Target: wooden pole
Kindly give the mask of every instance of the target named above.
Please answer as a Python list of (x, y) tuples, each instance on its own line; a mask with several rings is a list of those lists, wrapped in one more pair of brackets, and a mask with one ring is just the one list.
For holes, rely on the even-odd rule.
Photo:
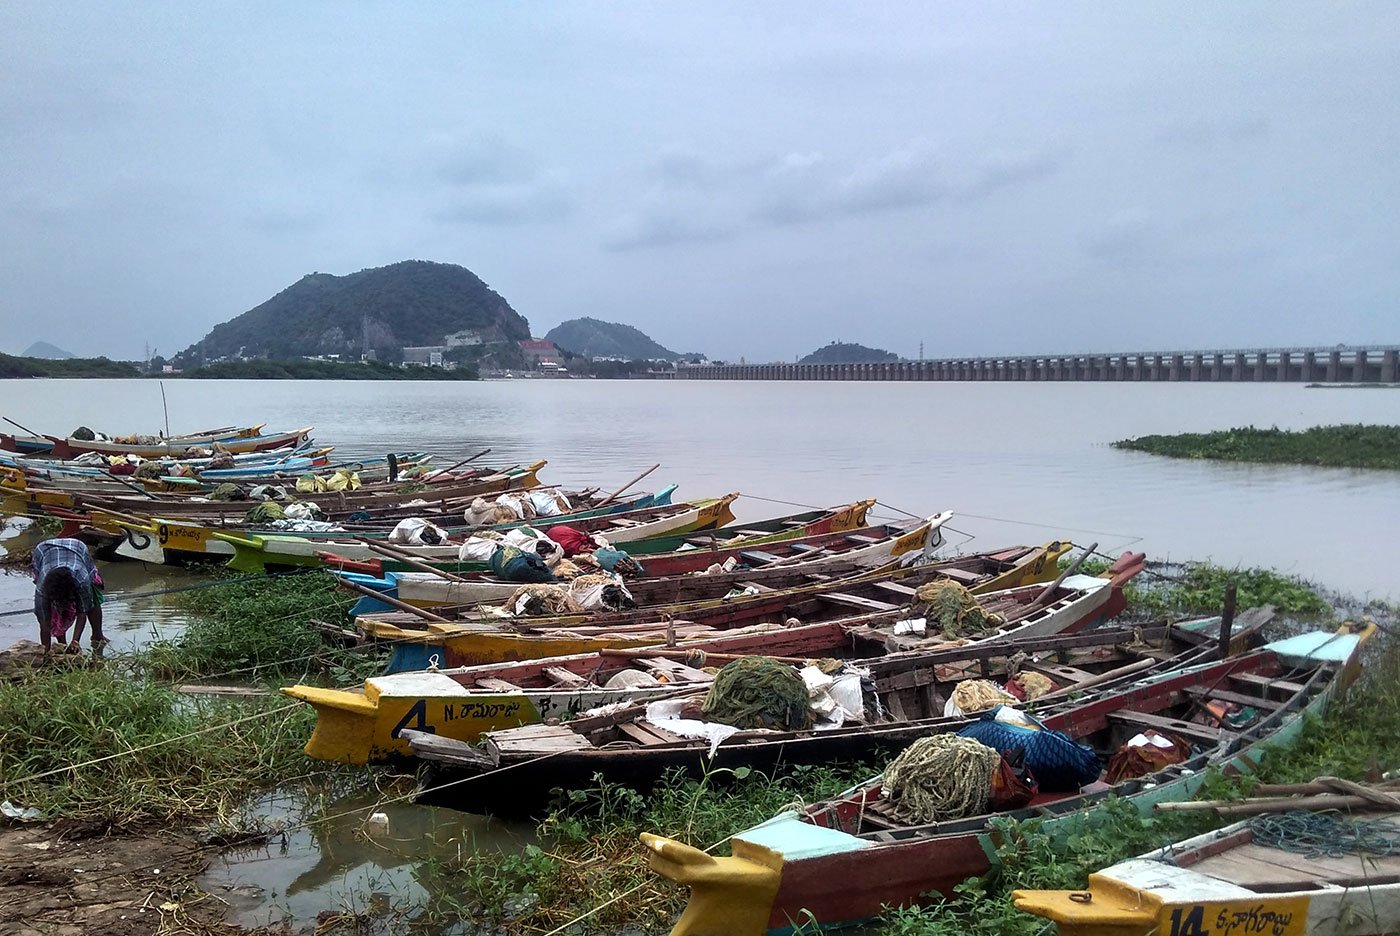
[(1098, 543), (1094, 542), (1077, 557), (1072, 564), (1041, 592), (1035, 598), (1028, 607), (1033, 609), (1039, 606), (1051, 596), (1061, 585), (1066, 578), (1078, 570), (1092, 553), (1096, 550)]
[(135, 491), (145, 497), (152, 500), (159, 499), (148, 491), (137, 485), (128, 482), (109, 471), (103, 472), (111, 479)]
[(657, 463), (617, 490), (596, 505), (598, 507), (604, 506), (616, 499), (625, 491), (642, 480), (660, 467), (660, 463)]
[(380, 543), (356, 537), (356, 541), (361, 543), (375, 553), (401, 561), (421, 571), (431, 573), (450, 581), (465, 583), (471, 581), (470, 579), (436, 567), (410, 554), (398, 552)]
[(1094, 687), (1113, 680), (1156, 666), (1161, 661), (1151, 658), (1146, 658), (1100, 674), (1090, 679), (1044, 694), (1031, 701), (1038, 704), (1046, 700), (1061, 697), (1077, 691)]
[(0, 417), (1, 419), (10, 424), (37, 438), (45, 438), (43, 435), (16, 422), (6, 417)]
[(437, 623), (450, 623), (447, 619), (437, 615), (425, 609), (414, 606), (388, 595), (376, 591), (346, 579), (341, 579), (340, 584), (364, 595), (381, 601), (399, 610), (410, 613), (429, 621)]
[(1218, 640), (1218, 653), (1220, 660), (1230, 657), (1233, 627), (1236, 612), (1237, 594), (1237, 584), (1232, 581), (1225, 588), (1223, 609)]
[(492, 449), (488, 447), (475, 455), (461, 461), (440, 472), (434, 472), (434, 474), (449, 474), (456, 469), (473, 461), (489, 453)]

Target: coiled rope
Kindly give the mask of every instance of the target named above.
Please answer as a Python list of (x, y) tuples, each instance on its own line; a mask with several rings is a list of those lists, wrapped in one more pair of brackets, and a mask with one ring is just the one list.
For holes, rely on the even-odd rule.
[(951, 735), (934, 735), (920, 739), (899, 755), (884, 771), (882, 785), (897, 818), (912, 824), (923, 824), (975, 815), (986, 809), (991, 792), (993, 776), (1000, 765), (1001, 755), (994, 749), (974, 739)]

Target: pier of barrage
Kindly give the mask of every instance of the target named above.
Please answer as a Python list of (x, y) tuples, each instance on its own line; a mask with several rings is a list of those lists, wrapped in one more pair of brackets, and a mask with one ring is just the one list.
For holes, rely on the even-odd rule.
[(976, 357), (872, 363), (812, 364), (793, 363), (677, 365), (675, 379), (767, 380), (1008, 381), (1255, 381), (1308, 383), (1396, 384), (1400, 345), (1383, 346), (1077, 354)]

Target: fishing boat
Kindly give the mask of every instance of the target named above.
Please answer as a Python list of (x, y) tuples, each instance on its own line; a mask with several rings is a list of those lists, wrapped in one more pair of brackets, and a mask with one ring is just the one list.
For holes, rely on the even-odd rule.
[[(389, 672), (420, 670), (432, 664), (459, 666), (560, 655), (610, 648), (643, 646), (670, 640), (700, 639), (719, 631), (779, 622), (790, 626), (864, 614), (878, 622), (902, 620), (919, 585), (946, 579), (957, 581), (975, 594), (1006, 589), (1029, 582), (1042, 583), (1048, 576), (1038, 554), (1015, 548), (1007, 560), (998, 553), (976, 554), (914, 565), (891, 572), (883, 569), (839, 579), (828, 579), (817, 572), (810, 585), (775, 591), (722, 597), (679, 605), (657, 605), (625, 612), (595, 612), (547, 617), (506, 617), (477, 613), (469, 619), (447, 620), (425, 609), (360, 616), (355, 625), (367, 636), (392, 643)], [(1107, 580), (1085, 576), (1060, 584), (1092, 589), (1099, 606), (1082, 623), (1086, 627), (1116, 615), (1125, 607), (1121, 586), (1141, 569), (1141, 553), (1122, 561)], [(930, 524), (910, 531), (903, 562), (916, 562), (924, 556), (918, 545), (933, 534)], [(1048, 592), (1043, 585), (1033, 593), (1017, 593), (1016, 599), (1044, 604), (1061, 591)]]
[[(262, 571), (268, 567), (319, 566), (324, 563), (319, 553), (328, 551), (355, 559), (375, 555), (365, 543), (340, 539), (324, 539), (303, 536), (240, 534), (215, 530), (213, 538), (230, 544), (234, 549), (234, 555), (227, 564), (231, 568), (246, 572)], [(696, 500), (684, 503), (644, 508), (628, 513), (610, 514), (603, 518), (607, 523), (608, 537), (621, 542), (643, 539), (650, 535), (662, 535), (680, 530), (697, 530), (733, 521), (730, 505), (739, 494), (730, 494), (720, 498)], [(407, 546), (405, 551), (425, 561), (457, 558), (461, 544), (456, 541), (437, 546)]]
[[(826, 510), (813, 518), (810, 513), (740, 527), (730, 526), (692, 533), (613, 544), (632, 556), (641, 558), (646, 575), (668, 576), (701, 571), (732, 559), (745, 566), (759, 566), (774, 562), (801, 561), (823, 555), (830, 556), (869, 545), (871, 541), (884, 539), (905, 527), (892, 524), (863, 525), (870, 500)], [(323, 557), (329, 567), (381, 579), (391, 572), (414, 572), (418, 567), (386, 555), (360, 562), (329, 554)], [(434, 568), (445, 573), (472, 576), (487, 572), (487, 564), (468, 560), (455, 562), (434, 562)], [(762, 526), (794, 523), (790, 535), (762, 532)], [(547, 530), (558, 523), (552, 519), (533, 523)]]
[[(934, 654), (939, 663), (977, 661), (969, 667), (924, 666), (918, 649), (867, 662), (857, 684), (871, 683), (873, 690), (850, 720), (808, 731), (742, 730), (707, 724), (695, 733), (677, 735), (670, 710), (662, 720), (653, 706), (625, 709), (551, 725), (535, 725), (484, 732), (480, 748), (431, 736), (420, 746), (418, 736), (407, 735), (414, 751), (432, 761), (423, 802), (465, 808), (458, 793), (433, 794), (433, 786), (455, 791), (464, 778), (480, 776), (468, 791), (475, 802), (494, 802), (503, 788), (495, 786), (494, 771), (511, 768), (499, 778), (511, 788), (510, 806), (525, 809), (546, 805), (551, 788), (585, 785), (596, 775), (646, 791), (668, 771), (678, 769), (697, 777), (716, 768), (772, 769), (780, 764), (822, 763), (867, 758), (898, 748), (927, 733), (943, 719), (955, 683), (1007, 669), (1007, 662), (995, 666), (979, 651), (979, 643), (998, 646), (1006, 656), (1021, 652), (1016, 641), (1076, 632), (1100, 603), (1108, 580), (1088, 578), (1057, 590), (1064, 592), (1044, 605), (1021, 604), (1021, 588), (985, 596), (985, 605), (1002, 609), (998, 625), (963, 638), (968, 644)], [(1065, 692), (1094, 685), (1100, 669), (1091, 657), (1081, 657), (1073, 665), (1029, 660), (1025, 667), (1048, 676)], [(869, 617), (845, 623), (852, 642), (865, 640), (883, 649), (901, 646), (878, 640), (895, 622), (887, 622), (873, 634)], [(688, 697), (697, 710), (710, 685), (702, 679)], [(951, 641), (937, 636), (925, 644), (934, 651), (948, 648)], [(1134, 665), (1156, 665), (1157, 654), (1133, 656)], [(687, 699), (673, 699), (668, 703), (680, 711)]]
[[(1400, 817), (1308, 811), (1279, 816), (1263, 815), (1179, 842), (1089, 875), (1089, 888), (1081, 891), (1015, 890), (1013, 898), (1016, 908), (1054, 921), (1061, 936), (1134, 936), (1247, 933), (1275, 936), (1379, 936), (1400, 932), (1400, 856), (1394, 848), (1400, 841)], [(1354, 836), (1359, 830), (1380, 848), (1378, 852), (1359, 839), (1299, 842), (1291, 836), (1301, 826), (1317, 837), (1333, 830)]]
[[(262, 425), (247, 427), (226, 427), (158, 438), (173, 445), (196, 446), (208, 446), (216, 442), (224, 442), (228, 440), (260, 436)], [(55, 445), (55, 437), (42, 435), (13, 435), (0, 432), (0, 450), (28, 454), (38, 454), (51, 453)]]
[[(870, 636), (864, 617), (794, 627), (762, 626), (668, 647), (608, 650), (537, 660), (372, 677), (355, 691), (300, 685), (280, 690), (315, 707), (318, 720), (305, 749), (308, 755), (323, 760), (359, 764), (412, 754), (404, 728), (473, 744), (484, 732), (540, 722), (550, 718), (571, 718), (604, 705), (655, 698), (711, 680), (695, 666), (719, 666), (746, 655), (761, 654), (782, 659), (878, 659), (889, 670), (916, 658), (922, 668), (976, 662), (979, 676), (1002, 674), (1007, 641), (953, 642), (946, 648), (887, 654), (887, 646)], [(1078, 634), (1016, 639), (1015, 650), (1065, 667), (1088, 662), (1103, 670), (1111, 659), (1142, 659), (1171, 643), (1209, 655), (1218, 648), (1219, 617), (1135, 629), (1100, 627)], [(1244, 613), (1235, 620), (1233, 644), (1239, 650), (1272, 616), (1272, 610)], [(927, 689), (910, 685), (889, 696)]]
[(90, 452), (106, 455), (128, 456), (133, 455), (147, 459), (182, 455), (192, 448), (210, 448), (216, 444), (231, 454), (277, 449), (310, 441), (312, 426), (270, 434), (262, 434), (260, 425), (231, 434), (217, 434), (209, 436), (162, 439), (151, 443), (128, 443), (98, 440), (82, 440), (70, 437), (45, 436), (52, 444), (49, 454), (58, 459), (71, 459)]
[[(639, 606), (685, 603), (727, 594), (734, 589), (782, 589), (810, 583), (813, 573), (838, 578), (874, 569), (896, 558), (894, 549), (907, 527), (891, 525), (858, 533), (835, 533), (803, 540), (800, 548), (784, 549), (791, 541), (749, 549), (738, 547), (708, 556), (696, 550), (647, 557), (640, 576), (626, 579), (626, 588)], [(482, 573), (469, 577), (449, 578), (437, 572), (392, 572), (380, 577), (341, 572), (344, 579), (382, 595), (383, 599), (365, 595), (351, 610), (352, 616), (394, 610), (386, 599), (426, 608), (461, 606), (504, 601), (519, 590), (519, 583), (504, 582)], [(721, 564), (735, 558), (732, 570)], [(717, 562), (706, 562), (718, 556), (726, 557)]]
[[(325, 565), (327, 555), (347, 554), (360, 558), (376, 556), (366, 541), (387, 541), (396, 521), (387, 524), (334, 522), (330, 531), (303, 531), (248, 528), (242, 523), (215, 525), (165, 516), (143, 517), (95, 509), (89, 514), (91, 524), (123, 534), (126, 541), (117, 548), (119, 556), (149, 563), (164, 563), (224, 559), (232, 567), (252, 572), (270, 567)], [(616, 517), (650, 529), (689, 523), (718, 522), (724, 518), (721, 506), (705, 511), (713, 502), (708, 501), (677, 505), (670, 504), (672, 486), (654, 494), (637, 495), (635, 499), (597, 509), (606, 513), (617, 507), (634, 507), (631, 511), (620, 511)], [(404, 553), (421, 562), (456, 560), (462, 541), (450, 540), (435, 546), (402, 546)], [(240, 521), (255, 504), (245, 501), (230, 505), (238, 508)], [(448, 536), (462, 536), (465, 531), (461, 526), (440, 528)], [(332, 499), (315, 494), (317, 505)]]
[[(829, 800), (786, 812), (729, 839), (733, 857), (716, 858), (681, 842), (645, 832), (642, 837), (653, 869), (677, 882), (692, 884), (691, 902), (672, 931), (673, 936), (779, 933), (851, 925), (875, 918), (887, 909), (953, 898), (957, 884), (993, 869), (997, 852), (988, 823), (996, 815), (1019, 819), (1039, 818), (1050, 835), (1069, 835), (1089, 827), (1095, 807), (1114, 796), (1145, 812), (1158, 803), (1190, 798), (1205, 780), (1208, 766), (1246, 775), (1256, 769), (1267, 745), (1285, 745), (1299, 733), (1308, 714), (1321, 713), (1359, 672), (1361, 650), (1375, 627), (1347, 625), (1335, 632), (1309, 632), (1267, 644), (1256, 652), (1150, 677), (1088, 698), (1043, 718), (1044, 728), (1063, 732), (1101, 754), (1115, 753), (1147, 730), (1171, 734), (1191, 746), (1186, 760), (1114, 784), (1098, 780), (1071, 792), (1039, 792), (1025, 808), (924, 824), (911, 824), (896, 817), (878, 777)], [(968, 727), (968, 720), (954, 718), (928, 730), (948, 732)]]

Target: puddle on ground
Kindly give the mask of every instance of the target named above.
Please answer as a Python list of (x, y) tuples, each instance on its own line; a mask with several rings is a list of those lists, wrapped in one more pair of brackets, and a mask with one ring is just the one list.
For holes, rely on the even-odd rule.
[[(140, 649), (157, 640), (178, 635), (187, 622), (178, 593), (140, 597), (143, 593), (158, 592), (212, 580), (207, 574), (178, 567), (151, 565), (134, 562), (98, 562), (106, 585), (104, 607), (104, 635), (112, 641), (111, 650), (120, 652)], [(20, 639), (38, 641), (38, 627), (32, 612), (34, 588), (28, 561), (15, 565), (0, 566), (0, 650)], [(26, 552), (43, 538), (26, 519), (10, 519), (0, 532), (0, 554), (12, 548)]]
[[(314, 931), (321, 912), (409, 912), (424, 905), (429, 895), (419, 881), (419, 868), (436, 859), (457, 858), (460, 854), (482, 851), (518, 852), (536, 841), (532, 823), (508, 823), (481, 816), (401, 802), (381, 804), (388, 796), (369, 790), (330, 800), (301, 791), (282, 790), (258, 798), (245, 807), (244, 820), (290, 829), (254, 846), (231, 848), (209, 866), (199, 882), (202, 889), (228, 902), (230, 921), (242, 926), (285, 926), (295, 933)], [(365, 822), (376, 811), (388, 817), (387, 829), (375, 832)]]

